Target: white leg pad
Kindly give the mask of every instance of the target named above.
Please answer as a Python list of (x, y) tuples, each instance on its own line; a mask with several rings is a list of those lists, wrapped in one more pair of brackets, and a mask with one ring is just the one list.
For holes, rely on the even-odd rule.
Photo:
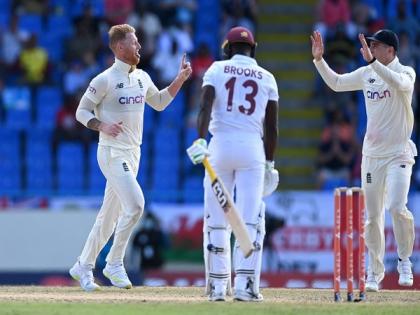
[(226, 286), (227, 294), (231, 294), (231, 263), (230, 236), (231, 232), (225, 227), (215, 227), (205, 226), (204, 233), (204, 242), (203, 246), (206, 275), (206, 295), (210, 294), (211, 290), (215, 285), (222, 286)]
[(258, 216), (258, 222), (247, 222), (246, 225), (250, 236), (254, 243), (256, 250), (247, 258), (245, 258), (237, 243), (235, 241), (234, 254), (233, 258), (235, 270), (235, 290), (244, 290), (242, 291), (250, 290), (252, 294), (258, 295), (259, 291), (263, 247), (263, 243), (265, 235), (265, 204), (262, 203), (260, 214)]

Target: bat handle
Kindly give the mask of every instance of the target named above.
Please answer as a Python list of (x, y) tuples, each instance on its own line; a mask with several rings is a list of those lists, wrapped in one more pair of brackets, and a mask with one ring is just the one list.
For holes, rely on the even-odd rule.
[(209, 174), (210, 177), (212, 182), (216, 179), (217, 176), (216, 175), (214, 171), (207, 158), (208, 157), (204, 158), (203, 162), (202, 162), (205, 168)]

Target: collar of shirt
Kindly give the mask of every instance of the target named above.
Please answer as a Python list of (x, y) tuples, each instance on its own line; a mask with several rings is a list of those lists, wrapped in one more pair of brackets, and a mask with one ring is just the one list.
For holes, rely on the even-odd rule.
[(239, 54), (235, 54), (231, 59), (231, 60), (235, 60), (251, 62), (252, 63), (257, 64), (256, 60), (253, 58), (243, 55)]
[(127, 73), (127, 74), (133, 71), (136, 67), (132, 65), (130, 65), (116, 58), (115, 57), (115, 61), (113, 66), (120, 71)]
[(386, 66), (392, 70), (399, 64), (399, 60), (397, 56), (395, 56), (395, 58)]

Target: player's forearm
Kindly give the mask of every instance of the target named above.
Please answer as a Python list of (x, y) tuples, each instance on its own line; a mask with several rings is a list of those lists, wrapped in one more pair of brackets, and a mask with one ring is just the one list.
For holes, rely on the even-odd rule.
[(338, 74), (330, 68), (324, 59), (319, 59), (321, 60), (314, 60), (314, 64), (319, 73), (324, 81), (332, 90), (337, 91)]
[(278, 130), (278, 106), (279, 108), (278, 102), (274, 100), (270, 100), (267, 104), (265, 116), (264, 127), (264, 145), (266, 160), (270, 161), (274, 160), (275, 149), (277, 144)]
[(272, 135), (266, 135), (264, 139), (264, 145), (266, 160), (271, 161), (275, 160), (274, 159), (275, 150), (277, 142), (277, 133), (273, 133)]
[(173, 99), (167, 88), (164, 89), (160, 91), (159, 92), (156, 88), (156, 92), (151, 96), (146, 99), (147, 103), (153, 108), (158, 111), (161, 111), (165, 109), (170, 103)]
[(100, 127), (102, 123), (101, 121), (96, 118), (92, 118), (92, 119), (88, 121), (87, 125), (86, 125), (89, 129), (97, 131), (100, 131)]
[(210, 121), (211, 113), (211, 105), (207, 104), (208, 105), (204, 104), (200, 107), (200, 109), (197, 120), (197, 124), (198, 134), (199, 138), (206, 138)]
[(185, 81), (179, 76), (177, 76), (171, 83), (167, 88), (168, 91), (170, 95), (171, 95), (173, 99), (177, 94)]

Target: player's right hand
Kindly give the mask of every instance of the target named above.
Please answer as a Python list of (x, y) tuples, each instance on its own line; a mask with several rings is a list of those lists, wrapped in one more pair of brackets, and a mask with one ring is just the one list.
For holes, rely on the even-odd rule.
[(197, 164), (202, 163), (205, 158), (210, 155), (210, 154), (207, 148), (207, 143), (205, 139), (201, 138), (197, 139), (193, 143), (186, 151), (189, 157), (193, 164)]
[(108, 135), (113, 137), (117, 137), (123, 130), (122, 126), (122, 122), (117, 123), (113, 124), (109, 124), (102, 122), (101, 123), (99, 129), (102, 132)]
[(312, 44), (312, 54), (315, 60), (319, 61), (320, 59), (321, 61), (324, 51), (324, 47), (322, 37), (319, 31), (314, 31), (312, 35), (310, 36)]

